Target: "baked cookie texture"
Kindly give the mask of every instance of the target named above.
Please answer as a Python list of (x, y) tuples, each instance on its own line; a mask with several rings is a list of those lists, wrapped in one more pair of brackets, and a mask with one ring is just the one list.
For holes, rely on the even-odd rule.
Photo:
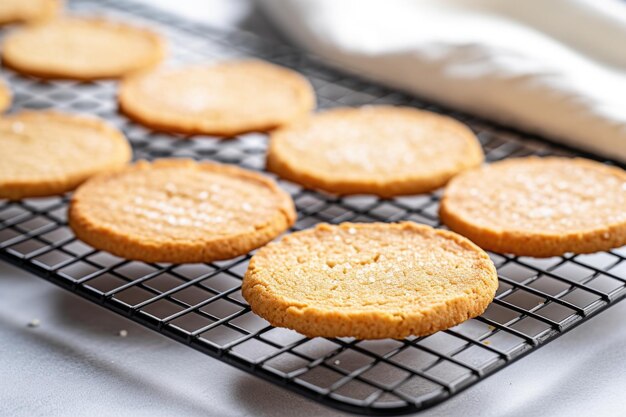
[(120, 110), (134, 120), (153, 129), (188, 134), (203, 134), (229, 136), (252, 131), (266, 131), (291, 122), (309, 113), (315, 106), (315, 95), (309, 82), (301, 75), (291, 70), (257, 60), (219, 62), (214, 64), (159, 70), (136, 75), (123, 80), (118, 95)]
[(0, 3), (0, 25), (16, 23), (32, 23), (41, 22), (56, 17), (61, 11), (63, 7), (63, 1), (59, 0), (2, 0)]
[(0, 118), (0, 189), (0, 198), (15, 200), (30, 197), (58, 195), (72, 190), (92, 175), (122, 168), (130, 161), (132, 154), (131, 148), (123, 134), (100, 119), (50, 111), (28, 111), (6, 116)]
[(122, 23), (97, 18), (75, 17), (66, 17), (35, 25), (27, 26), (8, 35), (3, 44), (2, 56), (4, 65), (22, 73), (48, 79), (65, 79), (92, 80), (122, 77), (136, 71), (152, 67), (161, 61), (164, 56), (164, 44), (160, 37), (149, 30), (138, 28)]
[(11, 105), (12, 97), (12, 93), (9, 87), (4, 80), (0, 77), (0, 113), (1, 113), (8, 109)]
[(291, 328), (309, 337), (354, 337), (360, 339), (401, 338), (411, 335), (423, 336), (448, 328), (482, 313), (494, 297), (498, 282), (496, 270), (487, 254), (467, 239), (455, 233), (409, 222), (391, 224), (377, 223), (364, 224), (344, 223), (337, 226), (322, 224), (311, 229), (289, 235), (260, 249), (252, 258), (243, 281), (242, 292), (254, 312), (276, 326)]
[(566, 253), (592, 253), (626, 245), (626, 172), (619, 168), (580, 158), (573, 159), (556, 157), (528, 157), (506, 160), (466, 172), (454, 178), (447, 187), (440, 206), (440, 217), (449, 228), (467, 237), (485, 250), (526, 256), (545, 257), (562, 255)]
[(201, 163), (185, 159), (163, 159), (152, 163), (141, 161), (119, 172), (93, 178), (78, 189), (74, 194), (69, 207), (69, 224), (77, 237), (92, 246), (125, 258), (150, 262), (184, 263), (189, 262), (208, 262), (232, 258), (246, 253), (268, 242), (283, 232), (294, 223), (296, 216), (292, 200), (274, 181), (260, 174), (233, 166), (206, 162)]
[(321, 112), (297, 123), (272, 132), (267, 157), (267, 169), (286, 179), (306, 186), (337, 194), (372, 194), (384, 197), (422, 193), (434, 190), (446, 184), (448, 180), (461, 171), (480, 165), (484, 158), (480, 144), (469, 128), (453, 119), (433, 113), (406, 107), (380, 106), (367, 106), (359, 108), (339, 108)]

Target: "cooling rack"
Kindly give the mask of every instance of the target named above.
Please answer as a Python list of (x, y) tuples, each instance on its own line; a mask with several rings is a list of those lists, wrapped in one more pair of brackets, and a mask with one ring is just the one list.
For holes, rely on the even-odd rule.
[[(378, 415), (397, 415), (421, 410), (440, 402), (474, 384), (557, 337), (622, 299), (626, 293), (626, 248), (588, 255), (569, 255), (544, 259), (490, 254), (498, 269), (500, 283), (495, 300), (482, 316), (427, 337), (398, 340), (360, 341), (349, 338), (331, 339), (308, 339), (290, 330), (275, 328), (251, 312), (239, 290), (250, 256), (207, 264), (151, 264), (129, 261), (98, 251), (75, 239), (65, 221), (68, 196), (12, 202), (0, 201), (0, 258), (14, 264), (106, 308), (217, 359), (321, 403), (346, 411)], [(544, 140), (429, 104), (401, 93), (328, 69), (314, 58), (286, 46), (270, 43), (247, 32), (219, 30), (178, 18), (146, 6), (115, 0), (85, 0), (68, 5), (77, 13), (98, 13), (155, 26), (168, 38), (172, 62), (191, 62), (253, 56), (295, 69), (308, 77), (315, 87), (321, 108), (370, 104), (391, 104), (413, 106), (451, 115), (467, 123), (477, 134), (489, 161), (525, 155), (577, 155), (582, 153), (548, 143)], [(12, 110), (50, 108), (94, 114), (110, 121), (125, 132), (134, 147), (135, 158), (184, 157), (235, 164), (255, 170), (263, 170), (266, 135), (246, 134), (227, 140), (206, 136), (187, 137), (153, 132), (131, 122), (116, 112), (116, 83), (108, 81), (89, 83), (66, 81), (45, 82), (1, 70), (15, 94)], [(440, 192), (385, 200), (369, 196), (336, 197), (279, 181), (295, 200), (299, 218), (293, 230), (305, 229), (319, 222), (356, 222), (409, 220), (441, 227), (437, 214)]]

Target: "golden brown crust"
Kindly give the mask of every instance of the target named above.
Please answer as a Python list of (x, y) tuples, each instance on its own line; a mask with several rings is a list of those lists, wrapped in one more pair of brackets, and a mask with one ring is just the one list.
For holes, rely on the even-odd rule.
[(321, 112), (297, 123), (272, 132), (267, 158), (267, 169), (284, 178), (311, 188), (315, 188), (338, 194), (374, 194), (382, 197), (415, 194), (431, 191), (446, 184), (448, 180), (461, 171), (479, 165), (483, 160), (483, 153), (479, 143), (469, 128), (450, 118), (433, 113), (405, 107), (379, 106), (367, 106), (359, 108), (339, 108)]
[(393, 224), (360, 224), (346, 223), (336, 226), (323, 224), (311, 229), (286, 236), (280, 242), (272, 243), (259, 250), (252, 258), (243, 282), (242, 293), (254, 312), (276, 326), (288, 327), (310, 337), (354, 337), (359, 339), (402, 338), (411, 335), (426, 335), (450, 327), (482, 313), (494, 297), (498, 283), (496, 269), (486, 253), (468, 240), (454, 233), (408, 222)]
[(12, 93), (9, 87), (4, 80), (0, 77), (0, 114), (6, 110), (11, 106), (12, 98)]
[(181, 159), (150, 162), (143, 161), (114, 174), (95, 177), (82, 186), (74, 193), (69, 210), (69, 224), (78, 238), (95, 247), (125, 258), (153, 262), (185, 263), (190, 262), (208, 262), (230, 258), (245, 254), (271, 240), (295, 223), (296, 215), (291, 198), (270, 179), (260, 174), (233, 166)]
[(48, 20), (53, 18), (60, 14), (62, 10), (64, 1), (60, 0), (2, 0), (0, 7), (0, 25), (16, 23), (36, 23)]
[(227, 61), (211, 65), (185, 67), (177, 69), (161, 70), (139, 74), (124, 79), (120, 87), (118, 98), (120, 111), (135, 121), (156, 130), (189, 134), (207, 134), (227, 137), (246, 132), (270, 130), (303, 117), (315, 107), (315, 95), (309, 82), (302, 76), (294, 71), (261, 61), (246, 60), (242, 61)]
[(131, 159), (132, 151), (126, 139), (122, 133), (102, 120), (97, 118), (49, 111), (26, 111), (0, 118), (0, 145), (4, 151), (0, 153), (0, 198), (15, 200), (31, 197), (58, 195), (72, 190), (93, 175), (120, 169)]
[(522, 256), (544, 257), (557, 256), (567, 253), (591, 253), (626, 245), (626, 172), (618, 168), (579, 158), (574, 159), (550, 157), (546, 158), (530, 157), (503, 161), (462, 174), (452, 180), (446, 190), (440, 206), (440, 219), (451, 229), (465, 236), (484, 249), (502, 253), (510, 253)]
[[(165, 44), (157, 34), (148, 30), (99, 18), (73, 17), (66, 17), (23, 28), (12, 33), (5, 39), (2, 52), (3, 64), (7, 67), (24, 74), (46, 79), (71, 79), (87, 81), (101, 79), (117, 78), (153, 67), (163, 60), (165, 53)], [(73, 45), (70, 49), (65, 45), (69, 42)]]

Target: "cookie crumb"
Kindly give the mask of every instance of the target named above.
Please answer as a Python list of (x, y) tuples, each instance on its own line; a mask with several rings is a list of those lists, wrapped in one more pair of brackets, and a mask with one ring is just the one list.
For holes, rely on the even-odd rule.
[(27, 325), (28, 327), (33, 328), (39, 327), (40, 323), (40, 320), (36, 318), (33, 318)]

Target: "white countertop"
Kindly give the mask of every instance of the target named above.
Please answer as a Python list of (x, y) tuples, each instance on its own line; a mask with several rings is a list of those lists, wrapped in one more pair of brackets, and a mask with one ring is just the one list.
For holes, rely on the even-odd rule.
[[(144, 328), (16, 268), (0, 261), (0, 415), (16, 417), (49, 416), (205, 416), (333, 416), (342, 414), (249, 375)], [(583, 414), (596, 416), (623, 415), (626, 386), (626, 303), (621, 303), (550, 344), (444, 403), (424, 412), (419, 416), (521, 416), (544, 415), (570, 417)], [(40, 319), (39, 327), (28, 327), (32, 319)], [(121, 329), (128, 330), (128, 337), (117, 336)]]
[[(75, 296), (25, 272), (0, 262), (0, 415), (5, 416), (151, 416), (333, 416), (342, 414), (270, 384), (168, 339)], [(437, 416), (530, 416), (623, 415), (626, 384), (626, 303), (621, 303), (545, 347), (444, 403), (420, 414), (424, 417)], [(259, 21), (254, 8), (245, 0), (230, 1), (228, 8), (225, 1), (161, 0), (152, 2), (175, 8), (181, 13), (216, 23), (266, 29), (268, 24)], [(27, 326), (34, 319), (40, 319), (39, 327)], [(121, 329), (128, 330), (128, 337), (117, 336)]]

